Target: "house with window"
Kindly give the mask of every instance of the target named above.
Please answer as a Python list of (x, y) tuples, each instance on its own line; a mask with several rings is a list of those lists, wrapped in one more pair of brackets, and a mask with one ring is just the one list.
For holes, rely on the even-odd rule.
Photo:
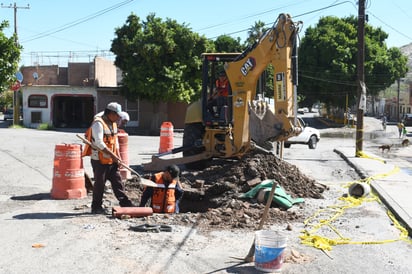
[(152, 103), (143, 99), (133, 100), (128, 100), (119, 93), (119, 71), (112, 62), (101, 57), (95, 57), (92, 63), (68, 63), (68, 67), (60, 67), (56, 65), (44, 66), (28, 66), (22, 67), (23, 80), (21, 89), (22, 97), (23, 126), (36, 129), (40, 124), (48, 124), (56, 128), (85, 128), (89, 126), (95, 114), (103, 110), (108, 103), (114, 101), (120, 103), (124, 111), (128, 112), (130, 119), (126, 129), (131, 134), (157, 135), (160, 131), (161, 124), (166, 121), (172, 122), (175, 128), (184, 128), (184, 117), (187, 106), (185, 103), (170, 103), (166, 102)]

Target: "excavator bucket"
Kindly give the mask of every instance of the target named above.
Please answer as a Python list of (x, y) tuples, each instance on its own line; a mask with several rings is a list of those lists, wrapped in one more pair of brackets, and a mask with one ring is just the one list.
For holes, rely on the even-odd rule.
[(249, 112), (250, 118), (249, 126), (251, 139), (258, 144), (262, 144), (268, 140), (273, 140), (280, 135), (283, 127), (282, 121), (275, 117), (275, 115), (273, 111), (267, 103), (263, 101), (258, 100), (256, 101), (252, 101), (249, 105)]

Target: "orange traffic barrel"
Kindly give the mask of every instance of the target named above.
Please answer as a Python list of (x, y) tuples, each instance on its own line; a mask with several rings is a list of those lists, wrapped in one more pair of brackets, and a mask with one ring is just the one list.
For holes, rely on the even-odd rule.
[[(128, 148), (128, 134), (125, 132), (120, 132), (119, 134), (118, 132), (119, 150), (120, 154), (123, 164), (124, 162), (127, 166), (129, 165)], [(120, 174), (122, 178), (122, 180), (126, 180), (130, 178), (131, 178), (131, 171), (123, 167), (121, 167), (120, 170)]]
[(160, 135), (160, 140), (159, 153), (161, 153), (170, 152), (173, 148), (173, 124), (170, 122), (163, 122), (161, 126)]
[(87, 193), (85, 186), (85, 181), (83, 164), (81, 155), (82, 149), (80, 144), (61, 144), (55, 146), (54, 166), (53, 173), (53, 179), (51, 193), (51, 197), (55, 199), (74, 199), (86, 197)]

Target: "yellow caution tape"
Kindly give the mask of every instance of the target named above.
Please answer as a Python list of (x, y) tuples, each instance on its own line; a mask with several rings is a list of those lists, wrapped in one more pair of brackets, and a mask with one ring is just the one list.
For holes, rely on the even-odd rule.
[[(369, 197), (363, 197), (357, 198), (350, 196), (338, 198), (343, 203), (329, 206), (327, 208), (316, 211), (311, 217), (307, 218), (304, 222), (305, 227), (310, 227), (313, 229), (302, 231), (303, 235), (300, 235), (301, 243), (310, 246), (323, 250), (331, 251), (332, 246), (343, 244), (381, 244), (395, 242), (401, 240), (412, 243), (412, 239), (409, 238), (407, 230), (398, 222), (393, 214), (389, 210), (387, 213), (389, 217), (400, 232), (400, 235), (398, 239), (392, 239), (372, 241), (352, 241), (348, 238), (343, 237), (335, 227), (331, 223), (344, 214), (345, 210), (349, 208), (353, 208), (359, 206), (364, 202), (376, 202), (381, 203), (379, 197), (372, 192)], [(386, 177), (399, 172), (400, 168), (396, 167), (389, 172), (380, 174), (363, 179), (351, 182), (345, 185), (345, 187), (349, 187), (352, 183), (361, 182), (366, 183), (370, 185), (371, 181), (381, 178)], [(338, 235), (339, 239), (332, 239), (315, 234), (322, 226), (327, 226)], [(326, 214), (329, 216), (327, 219), (320, 217)]]
[(375, 160), (380, 161), (384, 163), (386, 163), (386, 161), (382, 159), (375, 157), (370, 156), (365, 153), (362, 151), (357, 151), (356, 153), (356, 157), (366, 158)]

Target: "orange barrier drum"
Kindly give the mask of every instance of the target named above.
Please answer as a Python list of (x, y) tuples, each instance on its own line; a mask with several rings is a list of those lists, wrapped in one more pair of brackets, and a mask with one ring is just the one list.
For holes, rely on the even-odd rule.
[(75, 199), (87, 197), (87, 192), (85, 186), (84, 170), (81, 155), (81, 144), (61, 144), (55, 146), (55, 151), (53, 175), (53, 179), (51, 193), (51, 197), (55, 199)]
[[(118, 132), (119, 150), (122, 162), (126, 164), (127, 166), (129, 165), (128, 148), (128, 134), (124, 132), (120, 132), (119, 134)], [(122, 180), (126, 180), (130, 178), (131, 178), (131, 171), (123, 167), (120, 168), (120, 172), (122, 179)]]
[(173, 124), (170, 122), (163, 122), (161, 126), (160, 135), (160, 140), (159, 153), (161, 153), (170, 152), (173, 148)]

